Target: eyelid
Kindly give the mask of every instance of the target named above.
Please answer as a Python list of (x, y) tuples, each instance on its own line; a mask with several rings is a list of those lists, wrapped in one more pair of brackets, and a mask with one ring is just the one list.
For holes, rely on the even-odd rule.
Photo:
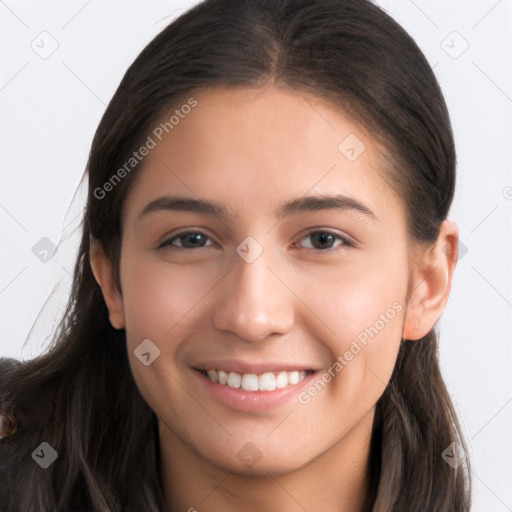
[[(179, 249), (192, 250), (189, 248), (177, 246), (171, 244), (175, 239), (179, 238), (188, 234), (199, 234), (203, 235), (209, 239), (215, 244), (215, 242), (211, 236), (201, 229), (197, 228), (186, 228), (173, 233), (169, 235), (164, 236), (161, 242), (157, 243), (157, 249), (168, 247), (179, 248)], [(197, 247), (200, 248), (211, 247), (211, 245), (209, 246)]]
[[(172, 247), (187, 250), (201, 249), (215, 245), (215, 242), (210, 235), (198, 228), (186, 228), (178, 231), (167, 236), (157, 245), (157, 249), (168, 247)], [(340, 248), (355, 248), (358, 244), (353, 238), (345, 234), (341, 234), (328, 228), (310, 228), (298, 237), (299, 243), (306, 237), (319, 233), (329, 234), (334, 236), (337, 239), (342, 242), (342, 244), (332, 248), (322, 249), (306, 248), (317, 253), (329, 253), (337, 250)], [(213, 244), (206, 246), (202, 246), (194, 248), (190, 248), (172, 245), (173, 241), (188, 234), (200, 234), (211, 240)]]
[(299, 241), (301, 241), (305, 238), (313, 235), (318, 233), (329, 234), (333, 236), (342, 242), (342, 244), (332, 248), (323, 249), (307, 248), (310, 250), (319, 253), (329, 253), (340, 249), (341, 248), (355, 248), (358, 244), (353, 238), (345, 234), (339, 233), (328, 228), (309, 228), (304, 234), (299, 237)]

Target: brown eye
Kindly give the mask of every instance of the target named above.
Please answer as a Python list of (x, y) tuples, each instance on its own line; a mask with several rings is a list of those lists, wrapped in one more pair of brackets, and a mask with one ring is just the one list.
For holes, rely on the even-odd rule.
[[(172, 237), (166, 240), (159, 245), (159, 248), (167, 247), (169, 246), (173, 247), (177, 247), (187, 249), (192, 249), (196, 248), (207, 247), (205, 244), (206, 240), (209, 240), (209, 237), (203, 233), (199, 231), (183, 231), (176, 234)], [(180, 242), (177, 244), (173, 243), (176, 241)]]
[[(305, 236), (302, 240), (310, 239), (311, 240), (310, 244), (308, 248), (315, 250), (322, 251), (326, 251), (330, 250), (335, 249), (340, 246), (344, 246), (353, 247), (354, 245), (349, 239), (336, 233), (331, 232), (327, 231), (314, 231)], [(337, 240), (342, 242), (335, 246)]]

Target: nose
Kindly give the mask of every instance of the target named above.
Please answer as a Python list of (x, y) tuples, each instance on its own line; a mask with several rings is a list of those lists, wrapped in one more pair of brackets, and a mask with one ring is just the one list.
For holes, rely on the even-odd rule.
[(241, 339), (251, 342), (258, 342), (263, 340), (271, 334), (284, 334), (292, 330), (294, 319), (293, 300), (294, 296), (291, 290), (287, 287), (286, 280), (275, 267), (268, 256), (266, 250), (253, 262), (249, 263), (235, 253), (233, 269), (225, 276), (225, 281), (222, 285), (222, 294), (214, 313), (214, 324), (217, 329), (234, 333)]

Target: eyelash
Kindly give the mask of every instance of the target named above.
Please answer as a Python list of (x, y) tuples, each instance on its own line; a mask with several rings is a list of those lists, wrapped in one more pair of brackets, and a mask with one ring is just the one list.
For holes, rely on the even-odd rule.
[[(326, 253), (334, 251), (342, 247), (354, 248), (357, 245), (349, 239), (349, 238), (328, 230), (314, 230), (306, 234), (301, 240), (310, 236), (317, 234), (326, 234), (334, 236), (337, 239), (342, 242), (339, 246), (325, 249), (308, 248), (315, 253)], [(187, 250), (191, 250), (205, 248), (204, 246), (200, 247), (190, 248), (178, 246), (173, 246), (172, 244), (175, 240), (190, 234), (199, 234), (205, 236), (210, 240), (212, 239), (200, 231), (186, 230), (185, 231), (181, 231), (175, 234), (170, 238), (162, 242), (156, 249), (163, 249), (167, 247), (172, 247)]]

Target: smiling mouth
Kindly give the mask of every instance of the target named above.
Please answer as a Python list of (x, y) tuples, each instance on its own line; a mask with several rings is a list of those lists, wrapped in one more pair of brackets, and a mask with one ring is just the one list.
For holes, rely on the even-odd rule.
[(272, 391), (296, 385), (303, 380), (310, 374), (313, 373), (313, 370), (293, 371), (267, 372), (261, 374), (247, 373), (228, 372), (221, 370), (204, 370), (198, 369), (198, 371), (208, 378), (212, 383), (224, 385), (233, 388), (239, 388), (248, 391)]

